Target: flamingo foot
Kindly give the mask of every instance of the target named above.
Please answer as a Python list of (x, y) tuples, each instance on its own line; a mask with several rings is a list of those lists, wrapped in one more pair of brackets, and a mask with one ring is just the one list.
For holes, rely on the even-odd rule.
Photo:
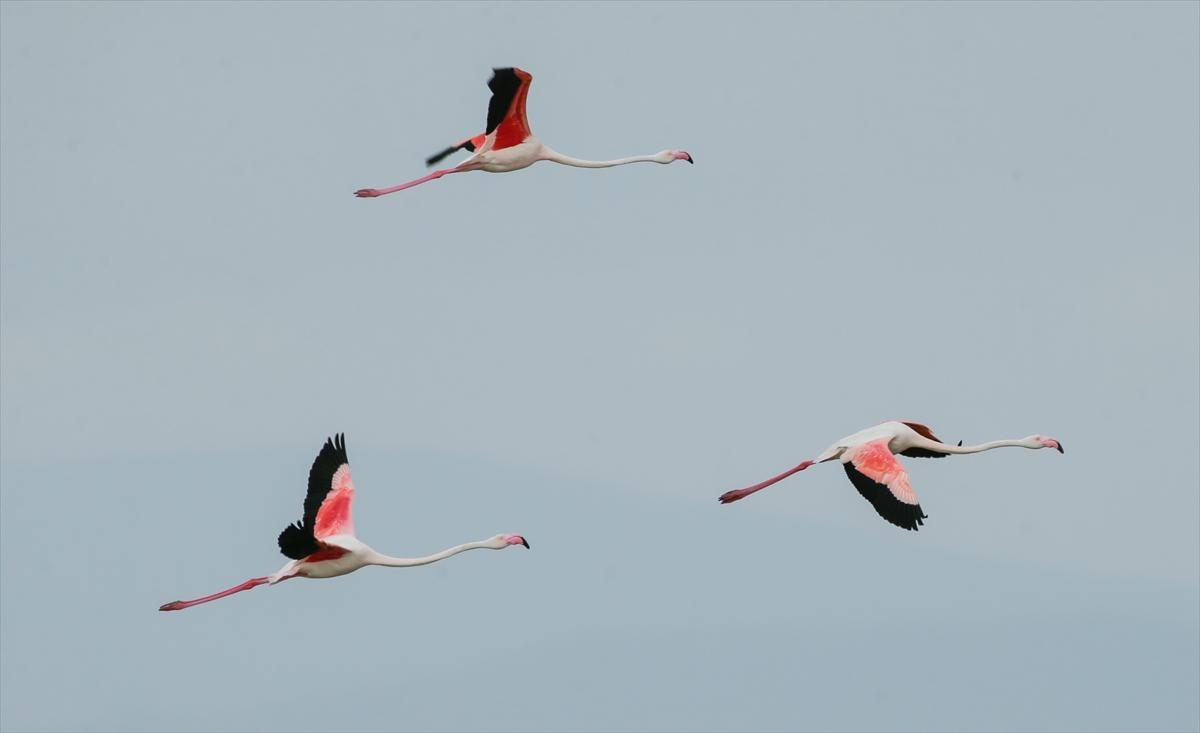
[(158, 609), (161, 611), (171, 611), (182, 610), (188, 607), (183, 601), (176, 601), (165, 604)]
[(720, 504), (726, 504), (734, 502), (743, 498), (809, 467), (814, 464), (814, 461), (809, 460), (784, 473), (753, 486), (738, 490), (727, 492), (719, 497)]
[(380, 195), (379, 191), (376, 189), (362, 189), (357, 191), (356, 191), (354, 195), (361, 198), (369, 198), (376, 197)]

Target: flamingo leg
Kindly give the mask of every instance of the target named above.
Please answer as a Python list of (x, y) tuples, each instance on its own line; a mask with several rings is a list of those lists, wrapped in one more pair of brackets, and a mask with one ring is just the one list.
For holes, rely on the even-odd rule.
[(187, 601), (177, 601), (166, 604), (160, 607), (159, 611), (173, 611), (180, 610), (215, 600), (232, 594), (251, 589), (259, 585), (265, 584), (270, 581), (270, 576), (253, 578), (239, 585), (221, 592), (198, 599)]
[(723, 504), (732, 503), (790, 476), (811, 466), (815, 462), (811, 461), (806, 461), (795, 467), (777, 476), (750, 487), (744, 489), (727, 492), (718, 499)]
[(483, 163), (461, 166), (450, 169), (445, 169), (436, 171), (416, 180), (389, 188), (381, 189), (362, 189), (355, 192), (355, 196), (362, 198), (369, 198), (376, 197), (406, 189), (441, 177), (448, 174), (479, 169)]

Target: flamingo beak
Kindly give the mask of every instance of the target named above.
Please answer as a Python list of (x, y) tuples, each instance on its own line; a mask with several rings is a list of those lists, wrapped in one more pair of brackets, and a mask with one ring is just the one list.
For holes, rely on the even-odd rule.
[(694, 164), (694, 161), (690, 154), (685, 154), (685, 158), (689, 163), (690, 164)]
[(1065, 453), (1065, 452), (1060, 442), (1056, 446), (1057, 450), (1061, 453)]
[(522, 537), (521, 540), (521, 544), (527, 549), (531, 548), (530, 547), (527, 541)]

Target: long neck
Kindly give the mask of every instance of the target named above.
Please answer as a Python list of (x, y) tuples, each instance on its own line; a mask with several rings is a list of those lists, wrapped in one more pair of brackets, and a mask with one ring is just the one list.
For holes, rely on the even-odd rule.
[(661, 162), (653, 155), (636, 156), (606, 161), (593, 161), (578, 159), (563, 155), (544, 146), (539, 158), (566, 165), (585, 168), (604, 168), (639, 162)]
[(485, 542), (473, 542), (453, 547), (430, 556), (418, 558), (394, 558), (374, 552), (368, 564), (390, 567), (411, 567), (429, 564), (472, 549), (490, 549), (490, 545)]
[(933, 451), (948, 454), (968, 454), (981, 452), (1002, 447), (1042, 448), (1041, 444), (1028, 438), (1017, 440), (999, 440), (973, 446), (955, 446), (929, 440), (921, 436), (916, 446)]

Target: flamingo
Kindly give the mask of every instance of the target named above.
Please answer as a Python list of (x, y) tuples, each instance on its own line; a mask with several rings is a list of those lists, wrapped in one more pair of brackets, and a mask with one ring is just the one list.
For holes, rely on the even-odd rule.
[(355, 537), (351, 512), (354, 491), (343, 434), (327, 440), (312, 466), (302, 520), (286, 527), (277, 538), (281, 552), (292, 560), (275, 574), (251, 579), (239, 585), (212, 595), (189, 601), (175, 601), (161, 606), (159, 611), (176, 611), (211, 601), (265, 584), (272, 585), (294, 577), (329, 578), (347, 574), (369, 565), (392, 567), (410, 567), (428, 564), (471, 549), (503, 549), (515, 545), (530, 546), (523, 537), (515, 534), (497, 535), (487, 540), (460, 545), (426, 557), (410, 559), (389, 557), (378, 553)]
[(894, 454), (917, 458), (940, 458), (952, 454), (969, 454), (1010, 446), (1033, 449), (1052, 448), (1064, 453), (1061, 443), (1053, 438), (1034, 435), (1018, 440), (1000, 440), (973, 446), (953, 446), (943, 443), (924, 425), (912, 422), (890, 421), (861, 431), (836, 442), (813, 460), (808, 460), (777, 476), (750, 487), (725, 493), (718, 500), (723, 504), (732, 503), (775, 483), (816, 463), (840, 459), (851, 482), (885, 520), (907, 530), (917, 530), (926, 518), (910, 485), (907, 471)]
[(488, 84), (493, 93), (490, 102), (485, 133), (463, 140), (428, 158), (425, 163), (431, 167), (454, 152), (465, 149), (474, 154), (455, 167), (436, 171), (413, 181), (386, 189), (361, 189), (354, 194), (361, 198), (373, 198), (405, 189), (454, 173), (476, 170), (491, 172), (509, 172), (525, 168), (542, 159), (576, 167), (591, 168), (604, 168), (639, 162), (671, 163), (677, 160), (694, 161), (686, 151), (666, 150), (653, 155), (636, 156), (606, 161), (592, 161), (573, 158), (554, 152), (532, 135), (526, 116), (526, 100), (532, 75), (518, 68), (496, 69)]

